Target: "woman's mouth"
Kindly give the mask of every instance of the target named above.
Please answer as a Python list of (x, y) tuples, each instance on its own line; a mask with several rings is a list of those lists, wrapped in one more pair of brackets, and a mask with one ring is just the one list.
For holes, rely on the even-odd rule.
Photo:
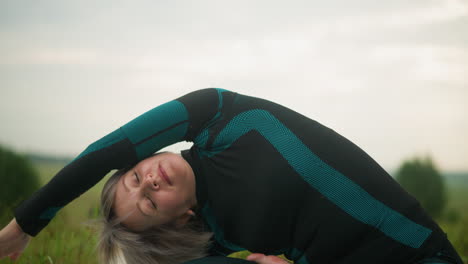
[(172, 183), (169, 177), (165, 171), (160, 165), (159, 167), (159, 171), (161, 178), (165, 180), (169, 185), (172, 185)]

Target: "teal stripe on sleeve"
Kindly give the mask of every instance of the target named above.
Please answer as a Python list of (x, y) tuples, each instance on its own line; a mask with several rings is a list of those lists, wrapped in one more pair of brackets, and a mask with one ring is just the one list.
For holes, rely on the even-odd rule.
[(119, 128), (95, 142), (90, 145), (78, 156), (73, 160), (76, 160), (90, 153), (97, 151), (106, 147), (110, 146), (115, 143), (126, 138), (125, 134), (122, 132), (120, 128)]
[(185, 135), (188, 128), (189, 124), (188, 122), (180, 123), (172, 128), (164, 131), (137, 145), (135, 147), (137, 154), (139, 160), (143, 159), (149, 156), (155, 152), (165, 147), (178, 142), (182, 141)]
[(141, 160), (164, 147), (182, 141), (188, 129), (188, 113), (184, 105), (180, 101), (174, 100), (154, 108), (136, 118), (122, 127), (122, 129), (130, 140), (135, 146), (138, 158)]
[(212, 151), (203, 153), (209, 157), (227, 148), (239, 138), (250, 131), (255, 130), (268, 140), (308, 184), (326, 197), (333, 203), (354, 218), (361, 222), (374, 227), (393, 239), (412, 248), (419, 248), (429, 236), (432, 231), (410, 220), (398, 212), (388, 207), (373, 197), (362, 188), (344, 175), (324, 162), (304, 145), (299, 138), (277, 119), (267, 111), (258, 109), (244, 112), (234, 117), (215, 139)]
[(176, 100), (174, 100), (154, 108), (136, 118), (122, 127), (125, 133), (133, 144), (138, 144), (149, 138), (155, 134), (171, 127), (181, 122), (188, 120), (188, 114), (183, 104)]

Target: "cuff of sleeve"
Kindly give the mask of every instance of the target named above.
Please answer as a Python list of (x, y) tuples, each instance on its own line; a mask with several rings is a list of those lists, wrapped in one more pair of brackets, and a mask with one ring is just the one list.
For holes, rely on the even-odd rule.
[(51, 220), (45, 219), (31, 219), (26, 216), (23, 209), (23, 204), (22, 204), (16, 208), (14, 212), (15, 217), (18, 224), (24, 233), (25, 233), (33, 237), (37, 235), (50, 221)]

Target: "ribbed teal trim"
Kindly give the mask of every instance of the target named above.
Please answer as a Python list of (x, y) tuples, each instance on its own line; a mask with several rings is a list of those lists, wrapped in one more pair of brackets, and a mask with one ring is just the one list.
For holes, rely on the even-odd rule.
[(221, 88), (214, 88), (217, 90), (218, 94), (218, 113), (220, 112), (223, 106), (223, 97), (222, 93), (226, 92), (230, 92), (229, 91)]
[[(216, 123), (221, 116), (221, 110), (223, 106), (223, 97), (222, 93), (224, 92), (228, 92), (227, 90), (219, 88), (215, 88), (218, 94), (218, 110), (214, 117), (208, 122), (207, 123), (205, 129), (201, 131), (197, 137), (195, 138), (194, 143), (197, 146), (201, 149), (207, 148), (206, 147), (206, 146), (209, 136), (209, 129), (212, 125)], [(203, 153), (203, 150), (199, 150), (202, 151)]]
[(194, 140), (194, 144), (201, 148), (205, 148), (209, 135), (208, 129), (204, 129)]

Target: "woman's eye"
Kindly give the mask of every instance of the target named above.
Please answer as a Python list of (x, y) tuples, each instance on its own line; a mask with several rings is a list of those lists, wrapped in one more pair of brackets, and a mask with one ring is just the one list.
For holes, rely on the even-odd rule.
[(145, 198), (150, 202), (152, 208), (153, 207), (155, 210), (156, 208), (156, 206), (154, 202), (148, 197)]
[(137, 182), (139, 183), (140, 181), (137, 174), (135, 173), (134, 172), (134, 176)]

